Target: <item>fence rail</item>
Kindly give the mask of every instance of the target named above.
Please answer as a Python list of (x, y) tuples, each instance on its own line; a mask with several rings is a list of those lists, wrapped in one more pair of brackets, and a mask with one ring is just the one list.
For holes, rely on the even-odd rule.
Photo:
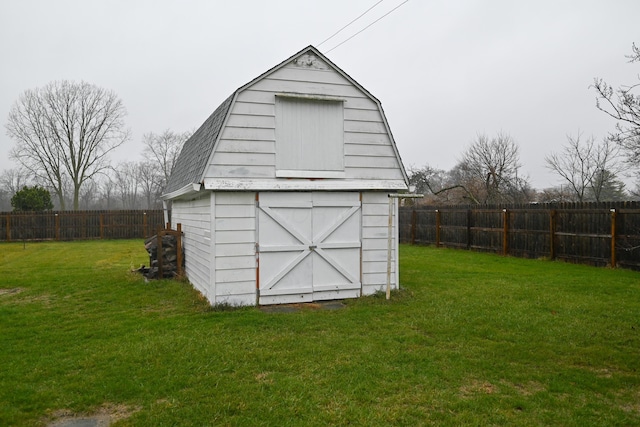
[(461, 248), (492, 252), (519, 257), (560, 259), (572, 262), (604, 266), (618, 266), (640, 271), (640, 203), (634, 202), (603, 204), (563, 204), (523, 205), (483, 207), (455, 206), (401, 207), (399, 215), (400, 239), (403, 243), (420, 244), (433, 244), (437, 246)]
[(155, 230), (164, 225), (164, 216), (162, 210), (114, 210), (112, 211), (60, 211), (38, 212), (0, 212), (0, 241), (47, 240), (118, 239), (145, 238), (155, 234)]

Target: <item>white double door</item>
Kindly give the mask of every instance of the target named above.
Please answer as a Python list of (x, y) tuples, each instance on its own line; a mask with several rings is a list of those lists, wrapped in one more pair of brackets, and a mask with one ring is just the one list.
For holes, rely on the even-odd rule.
[(259, 304), (306, 302), (316, 300), (359, 297), (361, 290), (361, 203), (359, 193), (327, 192), (267, 192), (258, 194), (257, 222), (258, 230), (258, 256)]

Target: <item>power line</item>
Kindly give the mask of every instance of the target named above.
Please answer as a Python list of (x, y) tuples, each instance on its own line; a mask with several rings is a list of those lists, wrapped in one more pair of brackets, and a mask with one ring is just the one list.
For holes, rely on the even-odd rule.
[(372, 6), (356, 18), (344, 26), (326, 39), (324, 40), (315, 47), (317, 47), (321, 46), (323, 44), (334, 37), (348, 27), (355, 22), (374, 8), (384, 0), (380, 0)]
[(345, 43), (364, 31), (396, 10), (403, 5), (409, 1), (410, 0), (406, 0), (382, 16), (365, 27), (348, 38), (332, 48), (325, 52), (326, 55), (328, 53)]

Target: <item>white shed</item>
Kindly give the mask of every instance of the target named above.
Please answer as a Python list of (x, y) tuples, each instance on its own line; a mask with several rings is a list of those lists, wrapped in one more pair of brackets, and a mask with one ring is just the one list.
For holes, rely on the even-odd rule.
[[(313, 47), (309, 46), (235, 91), (213, 113), (183, 146), (162, 199), (171, 203), (171, 223), (182, 223), (187, 279), (214, 304), (225, 303), (236, 305), (274, 304), (357, 297), (385, 289), (387, 281), (389, 215), (389, 194), (408, 189), (407, 177), (379, 100)], [(392, 220), (391, 288), (398, 286), (397, 217), (394, 213)]]

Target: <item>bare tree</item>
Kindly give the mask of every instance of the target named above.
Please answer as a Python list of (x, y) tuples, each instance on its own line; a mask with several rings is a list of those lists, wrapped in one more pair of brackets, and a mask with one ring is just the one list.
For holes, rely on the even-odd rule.
[(11, 201), (12, 196), (13, 198), (13, 194), (8, 194), (10, 193), (6, 190), (0, 188), (0, 212), (3, 212), (12, 210)]
[(599, 201), (623, 201), (628, 199), (626, 191), (626, 185), (622, 181), (618, 179), (616, 175), (608, 170), (604, 169), (599, 169), (595, 176), (588, 191), (590, 200)]
[(30, 183), (30, 178), (25, 170), (20, 168), (5, 169), (0, 176), (0, 188), (5, 190), (12, 195)]
[(79, 198), (80, 205), (82, 209), (87, 210), (92, 209), (97, 198), (98, 192), (98, 185), (94, 179), (90, 180), (86, 181), (80, 193)]
[(577, 201), (574, 192), (568, 190), (567, 186), (563, 185), (558, 186), (544, 189), (538, 192), (537, 198), (537, 202), (542, 203), (572, 202)]
[(112, 92), (84, 82), (76, 83), (64, 80), (50, 83), (44, 87), (25, 91), (11, 108), (6, 126), (8, 135), (17, 142), (10, 155), (33, 174), (43, 178), (54, 191), (58, 197), (61, 209), (65, 209), (64, 191), (63, 184), (66, 175), (72, 183), (73, 193), (73, 208), (78, 209), (80, 191), (83, 184), (108, 166), (107, 161), (108, 154), (127, 140), (129, 136), (124, 124), (126, 110), (119, 98)]
[(518, 175), (520, 167), (519, 154), (519, 147), (509, 135), (500, 133), (495, 137), (490, 139), (485, 135), (478, 135), (476, 140), (463, 154), (461, 161), (457, 167), (458, 183), (466, 189), (473, 200), (479, 203), (507, 203), (522, 202), (525, 197), (523, 190), (529, 186), (527, 179)]
[(158, 208), (162, 206), (159, 202), (159, 197), (163, 189), (164, 177), (160, 174), (159, 174), (155, 163), (148, 161), (144, 161), (137, 164), (139, 186), (146, 203), (146, 209)]
[(139, 175), (138, 166), (135, 162), (125, 162), (118, 165), (115, 175), (116, 188), (121, 200), (123, 209), (133, 209), (137, 208), (139, 187), (138, 176)]
[(434, 193), (442, 188), (446, 173), (444, 170), (437, 169), (427, 165), (419, 168), (412, 165), (407, 170), (410, 185), (415, 186), (415, 191), (418, 193)]
[(105, 173), (100, 183), (99, 189), (100, 195), (100, 204), (106, 209), (112, 209), (115, 207), (115, 203), (114, 198), (116, 197), (117, 187), (116, 180), (112, 177), (111, 173)]
[(620, 169), (618, 146), (609, 139), (605, 139), (601, 144), (596, 144), (593, 135), (585, 141), (581, 141), (581, 133), (575, 137), (567, 135), (567, 142), (561, 153), (552, 153), (545, 157), (546, 167), (561, 177), (562, 181), (566, 183), (577, 200), (581, 202), (589, 200), (601, 201), (603, 189), (612, 183)]
[(31, 181), (24, 170), (20, 169), (5, 169), (0, 175), (0, 211), (8, 211), (12, 210), (11, 201), (12, 197), (26, 185), (30, 185)]
[[(609, 135), (610, 139), (624, 148), (628, 155), (628, 161), (636, 166), (640, 166), (640, 97), (637, 93), (640, 88), (640, 82), (629, 86), (620, 86), (617, 90), (600, 78), (596, 78), (592, 86), (595, 90), (597, 94), (596, 99), (596, 107), (616, 120), (616, 131)], [(629, 63), (640, 62), (640, 49), (634, 43), (632, 46), (632, 54), (628, 56)], [(640, 74), (638, 78), (640, 81)]]
[(429, 203), (448, 204), (469, 203), (470, 201), (475, 204), (480, 203), (475, 199), (474, 192), (467, 189), (468, 182), (462, 176), (458, 167), (448, 172), (426, 165), (421, 168), (410, 167), (408, 173), (410, 185), (416, 185), (416, 192), (425, 194), (424, 202)]
[(151, 158), (154, 165), (158, 168), (163, 180), (161, 186), (162, 191), (167, 183), (171, 174), (174, 165), (185, 141), (189, 138), (192, 132), (176, 133), (168, 129), (160, 134), (148, 133), (143, 136), (144, 154)]

